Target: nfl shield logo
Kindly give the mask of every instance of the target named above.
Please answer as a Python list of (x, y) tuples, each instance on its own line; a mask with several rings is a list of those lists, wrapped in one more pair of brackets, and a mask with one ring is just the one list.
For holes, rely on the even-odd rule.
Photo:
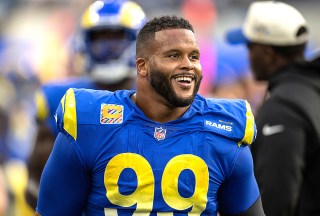
[(158, 128), (157, 126), (155, 129), (154, 136), (158, 141), (161, 140), (165, 139), (166, 133), (166, 129), (164, 129), (161, 127)]

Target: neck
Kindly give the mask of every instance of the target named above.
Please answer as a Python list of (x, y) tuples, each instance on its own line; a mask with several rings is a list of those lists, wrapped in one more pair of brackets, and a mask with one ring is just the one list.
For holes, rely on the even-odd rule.
[(135, 95), (131, 97), (131, 99), (143, 112), (150, 120), (157, 122), (163, 123), (175, 120), (182, 116), (187, 110), (190, 106), (184, 107), (174, 107), (171, 105), (150, 86), (148, 84), (148, 87), (141, 85), (137, 85), (137, 90)]

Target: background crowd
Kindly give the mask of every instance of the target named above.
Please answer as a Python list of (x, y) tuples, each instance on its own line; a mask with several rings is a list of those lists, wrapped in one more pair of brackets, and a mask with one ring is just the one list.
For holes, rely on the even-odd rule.
[[(81, 75), (78, 69), (78, 65), (74, 63), (74, 34), (77, 30), (80, 16), (86, 7), (94, 1), (87, 0), (0, 0), (0, 7), (0, 159), (1, 163), (0, 184), (0, 216), (20, 216), (19, 206), (12, 201), (20, 198), (11, 194), (21, 194), (27, 183), (27, 173), (25, 167), (33, 147), (36, 132), (34, 118), (35, 113), (34, 94), (36, 89), (43, 84), (69, 77)], [(248, 6), (252, 1), (246, 0), (165, 0), (158, 1), (137, 0), (150, 18), (166, 14), (170, 15), (175, 14), (187, 18), (194, 26), (198, 39), (201, 52), (201, 60), (204, 76), (200, 90), (200, 94), (208, 97), (239, 98), (247, 99), (250, 103), (254, 112), (258, 109), (265, 95), (265, 83), (256, 83), (253, 79), (250, 71), (246, 47), (228, 45), (224, 38), (225, 31), (232, 27), (241, 25)], [(320, 2), (316, 0), (288, 0), (287, 2), (296, 7), (303, 13), (310, 26), (310, 41), (307, 47), (306, 58), (311, 58), (320, 46), (320, 32), (317, 27), (319, 15)], [(1, 196), (1, 190), (8, 191), (9, 195), (8, 200)]]

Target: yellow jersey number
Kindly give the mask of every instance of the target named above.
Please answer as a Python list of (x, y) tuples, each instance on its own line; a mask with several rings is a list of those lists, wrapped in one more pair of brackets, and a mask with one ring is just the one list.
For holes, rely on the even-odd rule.
[[(136, 209), (133, 215), (149, 215), (153, 208), (154, 196), (154, 177), (151, 165), (149, 163), (143, 156), (133, 153), (122, 153), (112, 158), (107, 165), (104, 174), (104, 182), (106, 190), (106, 196), (113, 204), (124, 207), (129, 207), (136, 204)], [(184, 154), (173, 157), (167, 164), (164, 170), (161, 182), (162, 194), (163, 198), (168, 205), (174, 209), (179, 210), (184, 210), (193, 207), (189, 213), (191, 215), (199, 215), (205, 210), (207, 202), (207, 195), (209, 183), (209, 174), (207, 165), (204, 160), (197, 156), (189, 154)], [(118, 181), (121, 173), (125, 168), (130, 168), (135, 171), (137, 178), (137, 188), (131, 195), (123, 195), (119, 192)], [(194, 173), (195, 179), (195, 186), (193, 195), (187, 198), (181, 197), (178, 190), (178, 180), (179, 176), (183, 170), (190, 170)], [(105, 209), (105, 215), (117, 215), (116, 209)], [(159, 211), (158, 215), (172, 215), (172, 213), (160, 213)]]

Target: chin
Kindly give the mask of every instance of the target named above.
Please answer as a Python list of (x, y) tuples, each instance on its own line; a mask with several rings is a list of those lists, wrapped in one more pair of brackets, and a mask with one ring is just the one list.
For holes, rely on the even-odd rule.
[(193, 94), (189, 94), (191, 95), (183, 96), (178, 96), (179, 100), (182, 101), (193, 101), (195, 97)]
[(193, 93), (189, 93), (191, 94), (176, 94), (179, 99), (182, 100), (190, 100), (188, 99), (193, 98)]

